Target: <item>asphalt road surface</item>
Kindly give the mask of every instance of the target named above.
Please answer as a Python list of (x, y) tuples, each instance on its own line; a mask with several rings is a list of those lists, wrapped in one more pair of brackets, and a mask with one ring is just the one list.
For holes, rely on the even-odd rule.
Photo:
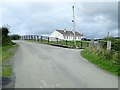
[(15, 41), (20, 45), (18, 48), (16, 53), (13, 58), (14, 62), (14, 72), (16, 77), (15, 82), (15, 88), (118, 88), (118, 77), (111, 74), (103, 70), (92, 64), (82, 57), (80, 55), (80, 51), (82, 50), (76, 49), (72, 49), (57, 47), (39, 43), (35, 42), (19, 41)]

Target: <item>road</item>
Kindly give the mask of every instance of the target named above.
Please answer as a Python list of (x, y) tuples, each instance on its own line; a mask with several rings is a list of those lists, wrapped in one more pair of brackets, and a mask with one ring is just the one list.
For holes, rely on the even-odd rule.
[(16, 53), (13, 58), (14, 62), (14, 72), (16, 77), (15, 82), (15, 88), (118, 88), (118, 77), (111, 74), (103, 70), (92, 64), (82, 57), (80, 55), (80, 51), (82, 50), (76, 49), (72, 49), (57, 47), (39, 43), (35, 42), (19, 41), (15, 41), (20, 45), (18, 48)]

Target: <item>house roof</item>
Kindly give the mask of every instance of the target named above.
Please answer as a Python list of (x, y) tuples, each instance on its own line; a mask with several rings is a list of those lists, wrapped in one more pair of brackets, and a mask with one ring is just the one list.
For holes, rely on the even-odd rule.
[[(55, 30), (57, 31), (62, 34), (64, 35), (62, 36), (74, 36), (74, 35), (73, 31), (61, 30)], [(76, 31), (75, 30), (75, 35), (78, 36), (83, 36), (83, 35)]]

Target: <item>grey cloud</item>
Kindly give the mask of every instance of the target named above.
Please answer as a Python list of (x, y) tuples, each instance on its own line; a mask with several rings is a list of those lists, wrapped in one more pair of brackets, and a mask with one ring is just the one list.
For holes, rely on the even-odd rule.
[[(56, 29), (62, 29), (66, 28), (70, 30), (72, 30), (72, 3), (49, 3), (50, 2), (46, 3), (4, 3), (2, 6), (3, 10), (4, 10), (2, 15), (3, 23), (4, 24), (9, 24), (12, 26), (11, 31), (12, 33), (25, 34), (49, 34)], [(87, 37), (93, 37), (95, 38), (104, 37), (109, 30), (113, 36), (114, 34), (114, 37), (117, 33), (117, 26), (118, 22), (117, 21), (118, 17), (117, 10), (117, 3), (93, 3), (95, 2), (87, 3), (88, 2), (84, 3), (76, 4), (75, 8), (76, 20), (76, 30), (83, 34)]]

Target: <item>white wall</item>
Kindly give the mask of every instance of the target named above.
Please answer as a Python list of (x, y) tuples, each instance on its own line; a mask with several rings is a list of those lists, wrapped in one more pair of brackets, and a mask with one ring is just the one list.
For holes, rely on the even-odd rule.
[(80, 37), (76, 37), (76, 40), (81, 41), (82, 38)]
[[(71, 41), (73, 40), (73, 37), (72, 36), (68, 36), (69, 37), (64, 39), (66, 40)], [(81, 41), (81, 37), (76, 37), (76, 40)]]
[(64, 39), (64, 36), (60, 33), (58, 31), (54, 31), (50, 36), (50, 40), (53, 40), (51, 39), (56, 40), (53, 38)]
[[(69, 37), (65, 36), (65, 37), (60, 33), (58, 31), (54, 31), (50, 36), (50, 40), (53, 41), (57, 40), (55, 39), (57, 38), (65, 40), (72, 41), (73, 39), (73, 37), (71, 36), (67, 36)], [(80, 37), (76, 37), (76, 40), (80, 41), (84, 36)]]

